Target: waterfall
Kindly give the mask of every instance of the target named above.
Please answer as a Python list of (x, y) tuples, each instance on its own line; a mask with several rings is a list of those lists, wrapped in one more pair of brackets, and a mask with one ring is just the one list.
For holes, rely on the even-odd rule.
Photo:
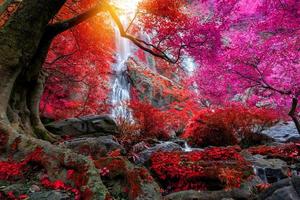
[[(126, 62), (133, 53), (133, 49), (131, 43), (128, 39), (121, 37), (119, 31), (117, 27), (115, 27), (115, 37), (117, 52), (116, 58), (116, 62), (113, 66), (113, 70), (115, 75), (112, 85), (112, 94), (111, 98), (112, 108), (112, 115), (114, 118), (121, 117), (127, 117), (127, 119), (132, 119), (131, 114), (129, 109), (124, 103), (130, 100), (130, 83), (128, 79)], [(124, 27), (128, 24), (128, 19), (125, 17), (120, 17)]]
[(193, 150), (188, 144), (185, 140), (184, 145), (183, 151), (186, 152), (192, 152)]
[[(115, 39), (117, 55), (116, 56), (116, 63), (112, 66), (114, 74), (112, 85), (112, 89), (111, 100), (112, 109), (111, 113), (114, 118), (122, 117), (130, 121), (133, 119), (132, 115), (129, 108), (124, 104), (130, 100), (130, 82), (128, 78), (126, 62), (131, 56), (136, 58), (135, 53), (138, 49), (131, 41), (125, 38), (121, 37), (118, 27), (115, 24)], [(134, 17), (135, 11), (134, 12), (130, 12), (125, 15), (119, 16), (122, 23), (123, 27), (127, 28), (131, 21)], [(151, 54), (144, 52), (147, 59), (145, 65), (149, 67), (151, 70), (156, 71), (155, 63), (155, 59)], [(143, 40), (149, 43), (151, 42), (151, 38), (148, 34), (142, 33), (138, 36)], [(134, 0), (135, 6), (139, 0)]]

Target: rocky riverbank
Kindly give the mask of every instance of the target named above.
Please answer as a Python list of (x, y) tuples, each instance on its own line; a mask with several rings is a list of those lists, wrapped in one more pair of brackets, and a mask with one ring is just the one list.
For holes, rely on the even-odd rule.
[[(105, 199), (130, 200), (157, 200), (164, 199), (168, 200), (245, 199), (258, 199), (275, 200), (279, 199), (298, 200), (300, 196), (300, 144), (289, 140), (269, 143), (242, 149), (238, 146), (194, 148), (188, 146), (187, 142), (179, 138), (173, 138), (168, 141), (149, 140), (141, 141), (128, 149), (123, 146), (118, 136), (118, 128), (115, 122), (107, 116), (95, 116), (83, 118), (66, 120), (48, 125), (49, 129), (66, 138), (58, 143), (59, 148), (69, 149), (76, 153), (89, 157), (98, 171), (95, 176), (100, 176), (111, 197)], [(26, 157), (26, 164), (24, 159), (3, 161), (0, 166), (0, 176), (2, 180), (0, 184), (0, 199), (45, 199), (49, 200), (88, 199), (88, 193), (83, 194), (78, 191), (75, 186), (67, 181), (53, 181), (48, 179), (43, 168), (34, 159)], [(74, 179), (78, 182), (83, 181), (84, 177), (78, 175), (74, 169), (65, 169), (63, 180)], [(288, 129), (283, 135), (290, 134)]]

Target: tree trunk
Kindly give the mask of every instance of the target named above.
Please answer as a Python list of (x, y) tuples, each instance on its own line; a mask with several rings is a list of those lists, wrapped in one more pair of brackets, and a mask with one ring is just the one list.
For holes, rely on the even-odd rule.
[(23, 0), (19, 8), (0, 31), (0, 78), (1, 76), (0, 85), (0, 120), (8, 121), (7, 115), (8, 103), (16, 80), (20, 73), (28, 68), (28, 65), (36, 52), (48, 23), (55, 15), (65, 2), (64, 0)]
[(32, 80), (32, 91), (28, 94), (28, 98), (29, 100), (28, 105), (30, 113), (30, 120), (33, 130), (33, 132), (38, 138), (49, 141), (56, 141), (57, 137), (48, 131), (44, 126), (40, 118), (40, 114), (39, 110), (40, 100), (42, 96), (44, 90), (45, 78), (43, 71), (41, 71), (37, 79)]
[(300, 123), (297, 116), (297, 110), (298, 102), (298, 98), (294, 97), (292, 100), (292, 104), (291, 109), (289, 113), (289, 115), (292, 119), (294, 123), (299, 134), (300, 134)]
[(0, 74), (1, 78), (0, 83), (0, 120), (9, 121), (14, 128), (26, 134), (50, 141), (54, 141), (58, 138), (46, 130), (40, 119), (39, 112), (39, 107), (40, 99), (43, 93), (44, 85), (44, 76), (42, 72), (42, 66), (46, 58), (51, 42), (56, 35), (64, 30), (65, 26), (57, 28), (47, 24), (55, 15), (64, 3), (65, 0), (46, 1), (38, 0), (31, 1), (25, 0), (21, 4), (20, 9), (12, 16), (4, 27), (0, 31), (0, 55), (2, 56), (0, 62)]
[[(41, 139), (54, 142), (58, 138), (51, 133), (47, 131), (40, 119), (39, 107), (41, 98), (44, 90), (45, 76), (42, 70), (42, 67), (47, 55), (50, 46), (52, 41), (56, 34), (46, 29), (45, 33), (41, 39), (38, 47), (35, 54), (32, 59), (28, 66), (18, 77), (15, 83), (14, 88), (22, 88), (18, 90), (17, 89), (13, 90), (10, 101), (10, 106), (13, 112), (19, 114), (19, 128), (27, 134), (31, 134)], [(16, 102), (18, 98), (21, 102), (22, 107), (16, 107)], [(24, 93), (24, 98), (19, 99), (20, 91)]]

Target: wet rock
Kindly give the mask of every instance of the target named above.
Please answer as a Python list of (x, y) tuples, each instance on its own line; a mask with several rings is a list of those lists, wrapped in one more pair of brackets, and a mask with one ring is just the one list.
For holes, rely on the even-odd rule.
[(270, 128), (262, 132), (265, 134), (275, 139), (276, 141), (281, 142), (299, 141), (300, 140), (300, 136), (293, 122), (281, 122)]
[(265, 159), (264, 156), (259, 155), (255, 155), (254, 157), (253, 155), (251, 162), (252, 162), (254, 166), (254, 170), (256, 174), (257, 175), (266, 183), (273, 183), (278, 181), (287, 177), (289, 171), (289, 167), (285, 161), (278, 159)]
[(136, 166), (129, 162), (126, 158), (120, 157), (106, 157), (95, 161), (95, 165), (99, 170), (102, 175), (102, 179), (104, 183), (108, 189), (111, 195), (116, 199), (141, 200), (161, 200), (162, 198), (158, 184), (154, 180), (146, 168)]
[(46, 128), (53, 133), (61, 136), (65, 136), (65, 135), (77, 137), (80, 136), (97, 136), (114, 135), (118, 133), (117, 125), (116, 123), (110, 116), (106, 115), (96, 115), (92, 116), (88, 116), (76, 118), (72, 118), (59, 121), (50, 123), (51, 124), (46, 125)]
[(219, 200), (232, 199), (247, 200), (252, 199), (251, 196), (251, 194), (243, 190), (239, 189), (233, 189), (235, 190), (225, 191), (224, 190), (218, 191), (197, 191), (191, 190), (187, 191), (183, 191), (170, 194), (165, 197), (165, 200)]
[(29, 195), (30, 196), (30, 200), (68, 200), (72, 199), (70, 195), (67, 193), (63, 191), (54, 190), (52, 191), (46, 191), (36, 192)]
[(289, 139), (285, 142), (289, 143), (291, 142), (295, 143), (299, 143), (300, 141), (300, 134), (299, 136), (295, 136), (289, 137)]
[(284, 161), (280, 159), (269, 159), (262, 155), (252, 155), (246, 150), (245, 150), (241, 152), (241, 154), (245, 159), (253, 164), (255, 174), (265, 183), (273, 183), (285, 178), (287, 178), (287, 176), (291, 167)]
[(182, 150), (181, 146), (175, 143), (171, 142), (165, 142), (158, 144), (150, 148), (144, 150), (139, 153), (138, 152), (138, 156), (135, 162), (138, 164), (143, 164), (147, 162), (149, 160), (153, 153), (160, 151), (165, 152), (180, 151)]
[(185, 148), (186, 141), (182, 139), (177, 138), (173, 140), (172, 141), (172, 142), (177, 144), (181, 146), (183, 148)]
[(284, 179), (280, 181), (273, 184), (272, 185), (272, 186), (263, 192), (259, 195), (259, 199), (264, 200), (300, 200), (300, 178), (299, 176), (295, 176), (295, 177)]
[(122, 150), (121, 151), (121, 153), (125, 154), (126, 152), (124, 148), (116, 141), (112, 135), (108, 135), (110, 136), (102, 136), (95, 138), (88, 138), (90, 137), (82, 138), (78, 138), (66, 141), (60, 145), (62, 146), (71, 149), (78, 153), (85, 155), (90, 155), (95, 159), (108, 155), (108, 153), (118, 149)]

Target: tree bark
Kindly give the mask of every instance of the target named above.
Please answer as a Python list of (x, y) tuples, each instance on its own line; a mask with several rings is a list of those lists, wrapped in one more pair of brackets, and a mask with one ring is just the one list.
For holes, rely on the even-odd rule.
[(41, 39), (49, 21), (53, 18), (65, 2), (65, 0), (23, 0), (18, 10), (13, 15), (5, 25), (5, 26), (0, 29), (0, 78), (1, 76), (0, 85), (0, 92), (1, 90), (0, 99), (0, 120), (8, 122), (7, 114), (8, 104), (15, 82), (20, 73), (26, 69), (38, 47)]
[[(39, 110), (40, 100), (42, 96), (44, 89), (45, 79), (45, 75), (42, 69), (43, 64), (47, 56), (48, 50), (50, 46), (52, 41), (56, 34), (46, 28), (46, 30), (41, 40), (36, 52), (31, 61), (28, 68), (24, 72), (20, 74), (14, 87), (20, 87), (22, 84), (24, 92), (27, 91), (26, 98), (22, 101), (25, 101), (25, 109), (28, 110), (29, 115), (25, 115), (26, 119), (22, 119), (29, 122), (31, 129), (27, 131), (31, 131), (36, 137), (53, 142), (58, 138), (48, 131), (46, 129), (40, 119), (40, 114)], [(21, 84), (18, 82), (24, 82)]]
[(289, 115), (292, 119), (294, 123), (299, 134), (300, 134), (300, 123), (297, 116), (297, 110), (298, 102), (298, 98), (294, 97), (292, 100), (292, 104), (291, 109), (289, 113)]

